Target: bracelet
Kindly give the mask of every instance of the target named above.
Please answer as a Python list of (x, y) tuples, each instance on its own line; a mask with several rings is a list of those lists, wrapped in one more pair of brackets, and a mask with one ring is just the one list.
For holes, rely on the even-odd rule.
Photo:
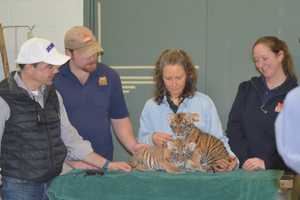
[(108, 172), (108, 166), (110, 162), (107, 158), (103, 166), (102, 167), (102, 168), (105, 173)]

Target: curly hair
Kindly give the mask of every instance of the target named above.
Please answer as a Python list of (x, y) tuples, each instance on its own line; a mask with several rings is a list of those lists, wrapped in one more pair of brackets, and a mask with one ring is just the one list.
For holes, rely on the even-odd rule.
[(282, 40), (274, 36), (265, 36), (258, 39), (257, 40), (254, 44), (252, 48), (252, 53), (253, 55), (253, 50), (258, 44), (262, 44), (270, 48), (272, 52), (276, 54), (280, 52), (281, 51), (283, 52), (284, 56), (282, 63), (283, 70), (286, 76), (288, 76), (295, 80), (297, 80), (297, 78), (296, 74), (294, 70), (294, 65), (293, 60), (288, 48), (287, 44)]
[(185, 86), (181, 95), (179, 96), (184, 98), (188, 97), (192, 97), (197, 89), (196, 87), (197, 79), (197, 75), (195, 67), (190, 56), (184, 51), (180, 49), (167, 49), (163, 51), (162, 51), (155, 65), (154, 76), (155, 86), (154, 99), (157, 104), (161, 104), (162, 101), (164, 97), (164, 95), (168, 94), (168, 92), (164, 83), (163, 76), (163, 68), (168, 65), (179, 65), (183, 67), (186, 74), (186, 79)]

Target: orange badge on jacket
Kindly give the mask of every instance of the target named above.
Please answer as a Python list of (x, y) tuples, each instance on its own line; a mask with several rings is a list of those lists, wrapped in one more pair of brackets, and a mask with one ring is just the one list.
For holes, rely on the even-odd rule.
[(283, 102), (278, 102), (275, 108), (275, 112), (279, 112), (277, 113), (281, 112), (282, 108), (283, 110)]
[(106, 76), (101, 76), (100, 78), (99, 76), (98, 82), (99, 86), (104, 86), (108, 85), (108, 81)]

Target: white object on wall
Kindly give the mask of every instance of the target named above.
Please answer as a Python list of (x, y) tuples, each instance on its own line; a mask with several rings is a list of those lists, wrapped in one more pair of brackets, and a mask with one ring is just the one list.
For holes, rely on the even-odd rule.
[[(5, 40), (9, 63), (11, 71), (16, 69), (14, 61), (19, 48), (24, 41), (28, 38), (28, 34), (32, 34), (33, 36), (45, 38), (55, 43), (58, 49), (62, 52), (64, 51), (63, 40), (65, 31), (72, 26), (77, 25), (83, 25), (83, 0), (8, 0), (0, 0), (0, 22), (4, 26), (13, 26), (17, 25), (24, 26), (35, 26), (32, 33), (28, 33), (28, 30), (23, 28), (19, 29), (12, 29), (10, 28), (4, 29)], [(0, 79), (3, 79), (2, 63), (0, 63)]]

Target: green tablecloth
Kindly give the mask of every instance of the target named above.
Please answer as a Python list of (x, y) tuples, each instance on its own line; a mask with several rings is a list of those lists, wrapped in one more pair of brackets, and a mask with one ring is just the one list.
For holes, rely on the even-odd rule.
[(79, 170), (74, 170), (67, 174), (58, 177), (54, 179), (48, 191), (50, 200), (128, 200), (195, 200), (193, 199), (202, 200), (268, 200), (277, 199), (278, 183), (283, 171), (271, 170), (252, 172), (246, 172), (241, 170), (225, 173), (204, 173), (168, 174), (164, 172), (134, 172), (130, 173), (114, 172), (101, 176), (97, 175), (93, 176), (86, 176)]

